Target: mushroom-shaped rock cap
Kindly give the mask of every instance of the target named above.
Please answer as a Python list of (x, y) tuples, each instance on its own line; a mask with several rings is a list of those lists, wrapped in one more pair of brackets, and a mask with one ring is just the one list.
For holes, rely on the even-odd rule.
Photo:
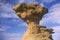
[(14, 9), (16, 13), (20, 18), (28, 20), (26, 19), (36, 19), (41, 20), (42, 16), (48, 12), (48, 9), (44, 7), (40, 6), (42, 5), (36, 4), (27, 4), (23, 3), (21, 4), (17, 4), (17, 5), (13, 7), (13, 11)]

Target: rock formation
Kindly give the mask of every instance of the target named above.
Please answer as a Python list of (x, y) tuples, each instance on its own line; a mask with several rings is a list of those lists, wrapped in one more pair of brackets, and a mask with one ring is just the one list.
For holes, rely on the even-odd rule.
[(48, 9), (44, 7), (40, 6), (42, 5), (36, 4), (29, 4), (21, 3), (23, 4), (18, 4), (12, 8), (14, 9), (12, 10), (15, 10), (16, 14), (27, 23), (28, 27), (27, 26), (27, 30), (24, 34), (22, 38), (22, 40), (54, 40), (52, 39), (52, 35), (53, 31), (52, 33), (53, 29), (46, 28), (45, 26), (41, 26), (39, 25), (39, 21), (42, 19), (43, 15), (47, 13), (48, 11)]

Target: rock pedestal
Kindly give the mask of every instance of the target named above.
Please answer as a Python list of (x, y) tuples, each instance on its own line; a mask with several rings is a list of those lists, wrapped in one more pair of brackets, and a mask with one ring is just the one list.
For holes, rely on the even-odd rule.
[(39, 21), (42, 19), (43, 15), (47, 13), (48, 11), (48, 9), (44, 7), (40, 6), (42, 5), (34, 4), (27, 4), (21, 3), (23, 4), (18, 4), (12, 8), (14, 9), (12, 10), (15, 10), (16, 14), (27, 23), (28, 27), (26, 32), (24, 34), (22, 38), (22, 40), (54, 40), (52, 39), (52, 35), (53, 31), (52, 33), (53, 29), (46, 28), (45, 26), (39, 26)]

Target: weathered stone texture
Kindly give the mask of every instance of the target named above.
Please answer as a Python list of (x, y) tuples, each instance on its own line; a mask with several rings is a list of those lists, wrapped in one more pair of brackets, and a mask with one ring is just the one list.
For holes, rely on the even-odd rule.
[(54, 40), (52, 39), (52, 35), (53, 31), (52, 33), (53, 29), (46, 28), (45, 26), (41, 26), (39, 25), (39, 21), (42, 19), (43, 15), (47, 13), (48, 11), (48, 9), (44, 7), (40, 6), (42, 5), (34, 4), (27, 4), (21, 3), (23, 4), (18, 4), (12, 8), (14, 9), (12, 10), (15, 10), (16, 14), (27, 23), (28, 27), (27, 26), (27, 30), (24, 34), (22, 38), (22, 40)]

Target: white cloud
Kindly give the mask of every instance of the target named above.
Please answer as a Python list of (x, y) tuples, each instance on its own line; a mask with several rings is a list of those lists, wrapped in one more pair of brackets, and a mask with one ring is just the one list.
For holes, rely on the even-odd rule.
[(0, 26), (0, 31), (5, 31), (11, 27), (8, 26)]
[(19, 19), (13, 19), (12, 21), (16, 24), (21, 27), (26, 27), (27, 25), (28, 24), (23, 21), (25, 20)]
[(42, 3), (39, 4), (43, 7), (46, 6)]
[(54, 40), (60, 40), (60, 26), (54, 26), (56, 27), (51, 27), (53, 28), (55, 33), (52, 35)]
[[(19, 3), (39, 3), (35, 0), (19, 0)], [(44, 2), (49, 3), (54, 1), (56, 0), (42, 0), (42, 4)], [(40, 1), (41, 0), (39, 0), (39, 1)]]
[(42, 0), (42, 2), (45, 2), (49, 3), (54, 1), (56, 0)]
[(1, 13), (1, 16), (0, 17), (7, 18), (18, 18), (18, 16), (17, 15), (13, 13), (14, 14), (10, 13), (12, 14), (5, 13)]
[(35, 1), (37, 0), (26, 0), (26, 2), (31, 3), (39, 3)]
[[(52, 24), (52, 25), (55, 24), (55, 27), (50, 26), (54, 29), (54, 32), (56, 32), (53, 34), (53, 38), (54, 40), (60, 40), (60, 26), (56, 26), (56, 24), (60, 24), (60, 3), (56, 4), (51, 7), (48, 14), (44, 15), (44, 17), (42, 19), (40, 23), (40, 25), (46, 25), (47, 23), (51, 23), (47, 25), (48, 27), (49, 25)], [(55, 23), (57, 23), (55, 24)]]
[(1, 3), (0, 10), (1, 8), (0, 13), (0, 17), (4, 17), (5, 19), (5, 17), (10, 18), (18, 18), (14, 11), (12, 9), (10, 5), (11, 4), (5, 4)]
[(21, 36), (22, 38), (21, 34), (17, 33), (5, 33), (5, 40), (21, 40)]
[(60, 24), (60, 3), (53, 5), (50, 9), (48, 14), (45, 15), (42, 19), (40, 23), (41, 25), (45, 25), (47, 22), (56, 23)]
[(19, 0), (19, 3), (39, 3), (35, 0)]
[(6, 0), (0, 0), (0, 2), (4, 2)]
[(24, 22), (20, 24), (16, 24), (21, 27), (26, 27), (28, 25)]
[(18, 0), (20, 4), (21, 3), (24, 3), (26, 1), (24, 0)]
[(60, 33), (59, 29), (60, 31), (60, 26), (51, 27), (54, 29), (54, 32), (59, 33)]

